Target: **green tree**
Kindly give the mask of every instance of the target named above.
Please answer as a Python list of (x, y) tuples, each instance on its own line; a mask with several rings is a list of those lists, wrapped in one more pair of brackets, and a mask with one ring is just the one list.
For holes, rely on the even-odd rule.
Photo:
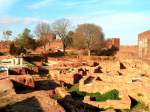
[(19, 34), (17, 38), (16, 37), (15, 45), (17, 45), (17, 47), (24, 49), (35, 49), (37, 47), (36, 42), (35, 38), (34, 40), (33, 37), (30, 33), (30, 30), (26, 28), (25, 28), (23, 32), (24, 33)]

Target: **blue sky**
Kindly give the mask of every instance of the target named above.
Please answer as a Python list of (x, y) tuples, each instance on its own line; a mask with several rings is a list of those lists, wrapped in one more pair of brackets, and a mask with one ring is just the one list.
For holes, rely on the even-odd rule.
[(106, 38), (111, 37), (117, 37), (121, 38), (121, 44), (137, 44), (137, 37), (138, 33), (145, 31), (150, 29), (150, 0), (0, 0), (0, 32), (1, 32), (8, 29), (13, 31), (13, 37), (14, 37), (19, 33), (26, 27), (30, 28), (33, 32), (34, 31), (35, 25), (39, 23), (40, 22), (45, 22), (52, 23), (54, 20), (62, 18), (68, 18), (72, 22), (72, 26), (76, 27), (77, 24), (84, 23), (94, 23), (102, 27)]

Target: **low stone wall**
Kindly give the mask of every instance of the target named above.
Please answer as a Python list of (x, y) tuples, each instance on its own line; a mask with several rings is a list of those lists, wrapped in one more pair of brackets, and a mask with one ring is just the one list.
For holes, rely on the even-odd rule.
[(53, 58), (49, 57), (48, 60), (60, 61), (64, 60), (62, 61), (73, 60), (78, 60), (87, 61), (88, 60), (93, 61), (97, 61), (110, 60), (116, 60), (118, 59), (114, 56), (66, 56), (58, 58)]
[(15, 94), (15, 92), (12, 82), (8, 79), (10, 78), (8, 78), (0, 80), (0, 98), (4, 96), (10, 95), (8, 96), (13, 95)]
[(55, 93), (59, 96), (63, 98), (67, 97), (65, 96), (70, 96), (70, 95), (65, 89), (61, 87), (57, 87), (55, 90)]
[(35, 67), (29, 68), (25, 67), (21, 67), (19, 68), (13, 68), (9, 69), (9, 75), (24, 75), (29, 74), (33, 75), (38, 74), (39, 70), (39, 67)]
[(108, 60), (112, 61), (117, 60), (116, 57), (112, 56), (79, 56), (79, 59), (84, 60), (97, 61), (101, 61)]
[(7, 71), (0, 73), (0, 80), (8, 78), (8, 76)]
[(28, 75), (11, 75), (9, 78), (14, 81), (28, 87), (29, 88), (34, 88), (35, 86), (34, 81), (32, 76)]

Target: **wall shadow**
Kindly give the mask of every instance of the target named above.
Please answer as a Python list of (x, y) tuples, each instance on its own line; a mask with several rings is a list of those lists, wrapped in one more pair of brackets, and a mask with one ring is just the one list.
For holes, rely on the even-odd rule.
[(14, 86), (15, 92), (18, 94), (24, 94), (29, 93), (34, 91), (45, 90), (53, 90), (57, 87), (60, 87), (60, 85), (55, 82), (51, 80), (47, 80), (35, 81), (35, 86), (36, 87), (32, 88), (26, 85), (20, 83), (12, 80), (12, 82)]
[(52, 80), (42, 80), (40, 81), (35, 81), (35, 90), (53, 90), (57, 87), (59, 87), (61, 86)]
[(24, 93), (25, 94), (26, 93), (33, 92), (34, 88), (32, 88), (28, 86), (13, 80), (11, 80), (13, 84), (15, 91), (17, 94), (21, 94)]
[(39, 102), (36, 97), (33, 96), (33, 97), (28, 98), (24, 100), (20, 101), (10, 105), (8, 105), (5, 107), (0, 108), (0, 112), (44, 112)]
[(71, 96), (66, 96), (65, 98), (58, 100), (57, 100), (60, 105), (67, 111), (65, 112), (99, 112), (104, 110), (105, 109), (100, 109), (91, 105), (84, 103), (83, 102), (78, 100), (78, 101), (71, 98)]

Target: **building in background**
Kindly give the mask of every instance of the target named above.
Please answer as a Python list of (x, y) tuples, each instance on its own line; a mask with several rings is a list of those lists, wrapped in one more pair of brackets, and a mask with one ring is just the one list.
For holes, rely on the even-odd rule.
[(146, 59), (150, 58), (150, 30), (143, 32), (138, 35), (138, 47), (139, 51), (138, 49), (139, 54), (138, 52), (140, 58)]
[(119, 49), (120, 47), (120, 38), (108, 38), (106, 41), (106, 47), (110, 49), (110, 48), (115, 47)]
[(49, 49), (56, 50), (63, 50), (63, 43), (61, 39), (55, 39), (51, 44), (50, 42)]
[(0, 52), (8, 53), (9, 52), (10, 44), (9, 42), (5, 41), (0, 41)]

